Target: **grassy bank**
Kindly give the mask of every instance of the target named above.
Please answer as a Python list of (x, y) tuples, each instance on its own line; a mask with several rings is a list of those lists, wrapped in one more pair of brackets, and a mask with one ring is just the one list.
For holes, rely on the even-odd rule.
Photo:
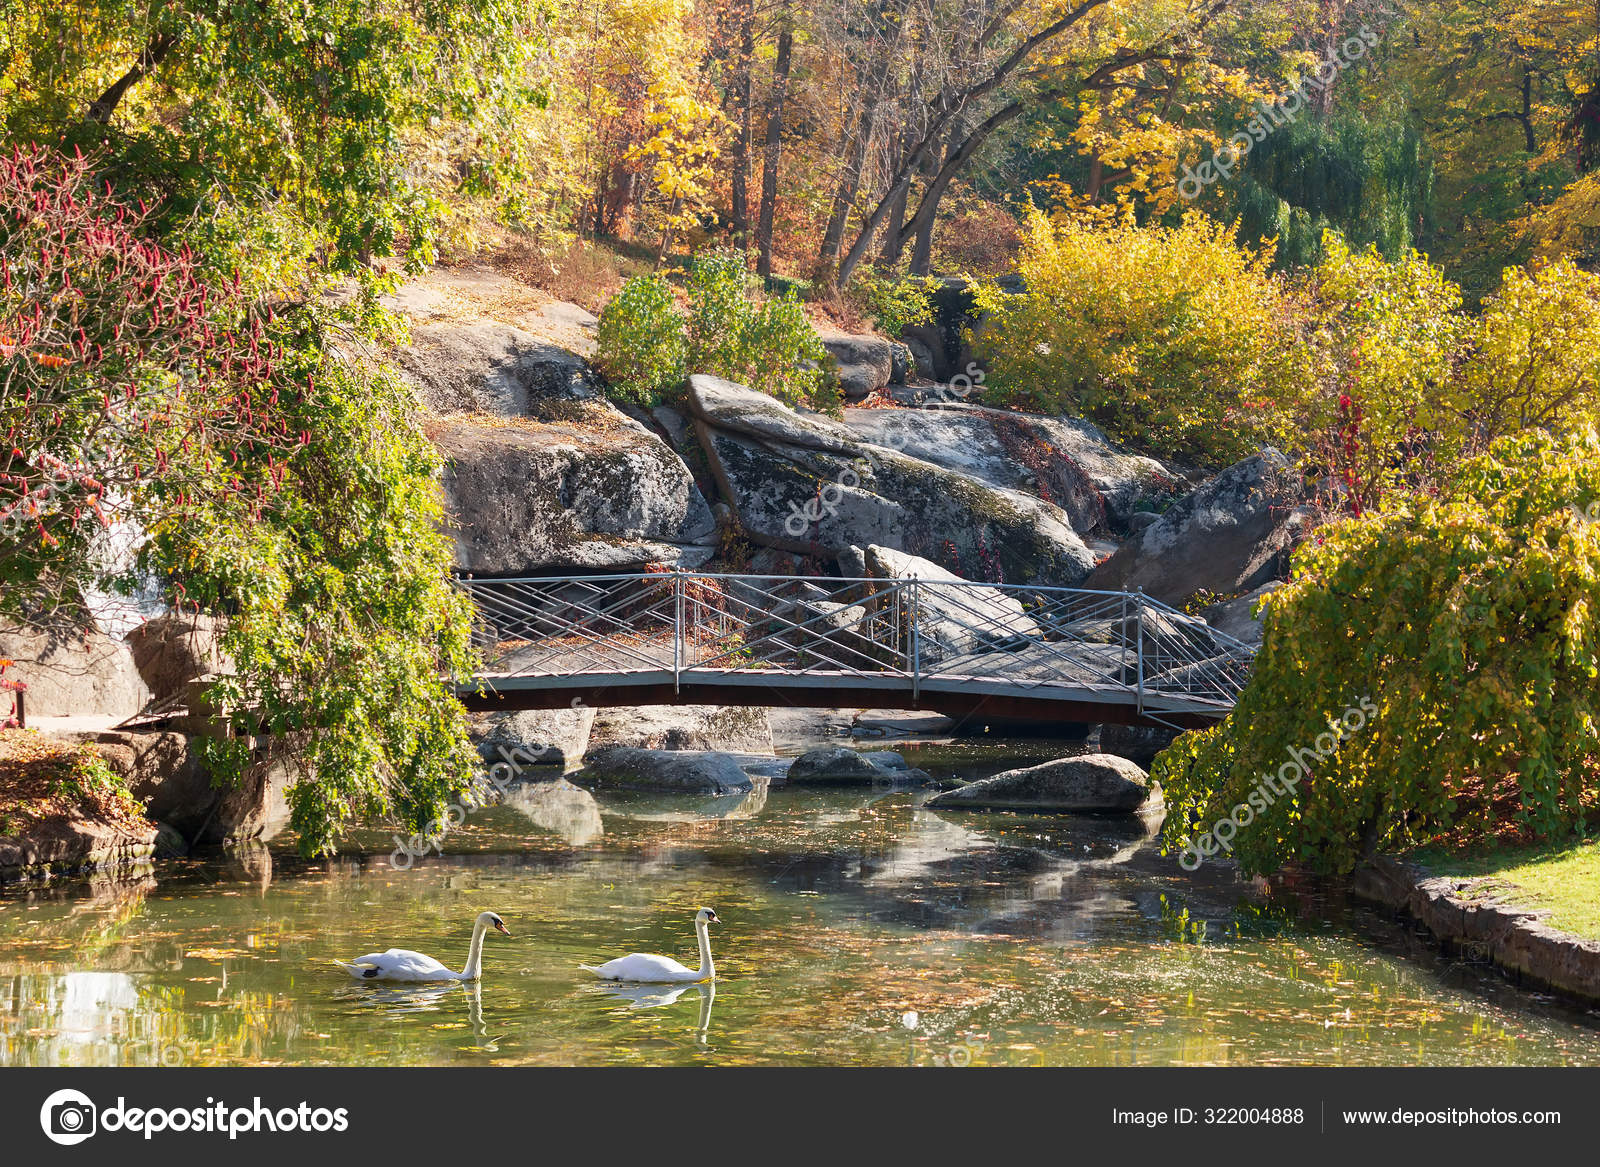
[(1600, 940), (1600, 841), (1590, 839), (1551, 844), (1452, 851), (1429, 848), (1404, 857), (1425, 867), (1431, 874), (1472, 881), (1471, 886), (1459, 893), (1468, 899), (1493, 898), (1521, 907), (1549, 912), (1547, 923), (1553, 928), (1590, 940)]

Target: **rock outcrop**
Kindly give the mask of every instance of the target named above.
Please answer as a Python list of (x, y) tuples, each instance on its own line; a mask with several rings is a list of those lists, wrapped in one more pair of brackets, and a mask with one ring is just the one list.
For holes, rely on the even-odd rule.
[(697, 567), (711, 557), (716, 533), (711, 511), (684, 463), (664, 442), (619, 412), (612, 426), (599, 430), (561, 423), (484, 425), (464, 418), (432, 422), (429, 435), (447, 459), (443, 483), (449, 507), (457, 522), (457, 563), (462, 569), (483, 574), (534, 574), (576, 568), (624, 568), (657, 561)]
[(763, 395), (715, 377), (690, 377), (689, 407), (722, 493), (736, 509), (743, 530), (755, 542), (784, 551), (836, 556), (849, 547), (877, 544), (918, 555), (965, 576), (1002, 576), (1011, 581), (1066, 585), (1079, 583), (1093, 567), (1093, 556), (1060, 508), (1020, 491), (997, 488), (977, 478), (859, 441), (848, 427), (818, 416), (798, 413)]
[(1084, 581), (1084, 587), (1107, 590), (1139, 589), (1163, 602), (1179, 607), (1199, 590), (1228, 594), (1251, 590), (1285, 573), (1288, 553), (1312, 525), (1310, 510), (1298, 505), (1299, 485), (1295, 472), (1276, 451), (1267, 451), (1233, 465), (1173, 505), (1163, 516), (1125, 544)]
[(1252, 646), (1259, 646), (1262, 640), (1262, 617), (1254, 614), (1257, 602), (1280, 587), (1283, 581), (1273, 580), (1237, 598), (1208, 606), (1200, 613), (1209, 625), (1225, 635)]
[[(1019, 648), (1042, 634), (1037, 624), (1026, 615), (1020, 602), (1006, 591), (983, 585), (970, 585), (957, 588), (921, 588), (917, 594), (918, 627), (929, 663), (964, 654)], [(916, 579), (938, 583), (967, 584), (958, 576), (925, 559), (890, 548), (873, 545), (860, 554), (868, 576), (886, 581)]]
[(934, 796), (927, 805), (941, 809), (1012, 809), (1043, 813), (1154, 814), (1164, 809), (1159, 787), (1151, 784), (1145, 771), (1129, 760), (1107, 754), (1090, 754), (1059, 759), (1028, 768), (1009, 771)]
[(484, 267), (436, 270), (407, 284), (389, 300), (411, 320), (411, 341), (393, 354), (430, 413), (426, 430), (447, 461), (443, 483), (457, 538), (457, 564), (465, 571), (492, 575), (635, 567), (656, 561), (698, 567), (712, 555), (716, 528), (709, 507), (680, 456), (646, 427), (603, 399), (600, 379), (584, 357), (593, 348), (593, 316)]
[(1101, 530), (1123, 532), (1131, 528), (1136, 514), (1167, 505), (1183, 487), (1178, 477), (1158, 461), (1123, 451), (1092, 423), (1079, 419), (1036, 416), (952, 401), (935, 408), (872, 409), (854, 408), (845, 410), (845, 424), (862, 441), (978, 478), (998, 488), (1028, 491), (1064, 509), (1080, 535)]
[(223, 624), (217, 617), (201, 614), (184, 614), (173, 612), (147, 621), (129, 633), (127, 641), (136, 667), (157, 704), (184, 697), (190, 684), (232, 672), (233, 666), (221, 646)]
[(289, 812), (285, 793), (293, 778), (289, 766), (280, 758), (260, 750), (237, 785), (218, 787), (202, 764), (193, 739), (177, 732), (115, 730), (75, 736), (93, 743), (110, 768), (124, 779), (133, 796), (145, 804), (147, 817), (174, 829), (189, 845), (273, 837), (289, 824)]
[(512, 417), (539, 416), (550, 420), (571, 417), (573, 404), (599, 398), (599, 380), (584, 358), (592, 349), (596, 318), (577, 306), (553, 300), (547, 295), (486, 267), (438, 268), (408, 282), (385, 302), (409, 318), (411, 339), (393, 354), (404, 375), (417, 387), (425, 406), (435, 414), (473, 413)]
[[(151, 692), (142, 679), (127, 644), (96, 629), (80, 630), (53, 630), (8, 625), (0, 626), (0, 657), (15, 662), (6, 672), (7, 679), (26, 683), (25, 706), (28, 719), (56, 717), (102, 717), (116, 721), (137, 714), (151, 700)], [(0, 697), (0, 716), (10, 714), (10, 701)]]
[(597, 710), (583, 707), (473, 715), (472, 735), (484, 764), (491, 767), (504, 763), (515, 770), (548, 766), (560, 771), (577, 765), (589, 747)]

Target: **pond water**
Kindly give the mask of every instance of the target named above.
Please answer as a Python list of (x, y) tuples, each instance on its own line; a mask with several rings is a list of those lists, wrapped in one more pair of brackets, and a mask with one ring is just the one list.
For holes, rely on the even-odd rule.
[[(528, 788), (511, 804), (481, 810), (448, 840), (448, 853), (397, 871), (386, 834), (363, 837), (372, 854), (306, 863), (283, 846), (161, 866), (156, 873), (8, 891), (0, 900), (0, 1065), (401, 1064), (902, 1064), (935, 1065), (1328, 1064), (1600, 1064), (1600, 1016), (1513, 988), (1490, 969), (1453, 961), (1387, 918), (1310, 893), (1266, 895), (1226, 872), (1183, 873), (1140, 828), (1110, 821), (927, 811), (921, 792), (775, 789), (741, 798), (599, 797), (558, 785)], [(382, 988), (354, 982), (330, 961), (392, 946), (418, 949), (461, 967), (476, 912), (499, 911), (514, 936), (489, 935), (480, 987)], [(661, 952), (695, 964), (692, 912), (714, 906), (715, 986), (609, 988), (576, 967), (633, 951)], [(1042, 745), (903, 750), (914, 764), (970, 776), (1061, 753)]]

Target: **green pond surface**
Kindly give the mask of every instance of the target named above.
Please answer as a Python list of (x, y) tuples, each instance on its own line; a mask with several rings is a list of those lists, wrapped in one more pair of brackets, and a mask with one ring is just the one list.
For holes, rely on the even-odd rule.
[[(397, 870), (386, 832), (353, 839), (364, 853), (308, 863), (286, 844), (161, 865), (154, 872), (10, 890), (0, 896), (0, 1065), (744, 1065), (748, 1064), (1087, 1065), (1600, 1064), (1600, 1016), (1511, 986), (1490, 968), (1449, 959), (1402, 925), (1314, 890), (1267, 893), (1219, 868), (1186, 875), (1139, 826), (1121, 821), (928, 811), (925, 792), (775, 789), (729, 798), (590, 794), (561, 783), (537, 783), (474, 815), (447, 839), (446, 852)], [(482, 985), (403, 988), (357, 983), (331, 961), (393, 946), (418, 949), (460, 968), (477, 912), (500, 912), (514, 935), (488, 936)], [(603, 986), (577, 967), (634, 951), (660, 952), (694, 965), (693, 911), (714, 906), (715, 986)], [(1061, 753), (1041, 745), (904, 750), (913, 764), (970, 777)]]

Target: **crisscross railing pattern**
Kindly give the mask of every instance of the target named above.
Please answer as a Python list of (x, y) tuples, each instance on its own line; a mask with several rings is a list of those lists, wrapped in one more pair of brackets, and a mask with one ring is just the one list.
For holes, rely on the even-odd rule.
[(720, 684), (778, 685), (786, 676), (861, 681), (908, 689), (912, 695), (961, 687), (1135, 705), (1141, 713), (1223, 714), (1231, 707), (1245, 680), (1254, 650), (1193, 617), (1137, 593), (940, 580), (768, 576), (670, 571), (590, 576), (461, 580), (477, 609), (476, 639), (486, 661), (488, 682), (509, 678), (554, 687), (576, 679), (605, 683), (626, 679), (715, 680)]

